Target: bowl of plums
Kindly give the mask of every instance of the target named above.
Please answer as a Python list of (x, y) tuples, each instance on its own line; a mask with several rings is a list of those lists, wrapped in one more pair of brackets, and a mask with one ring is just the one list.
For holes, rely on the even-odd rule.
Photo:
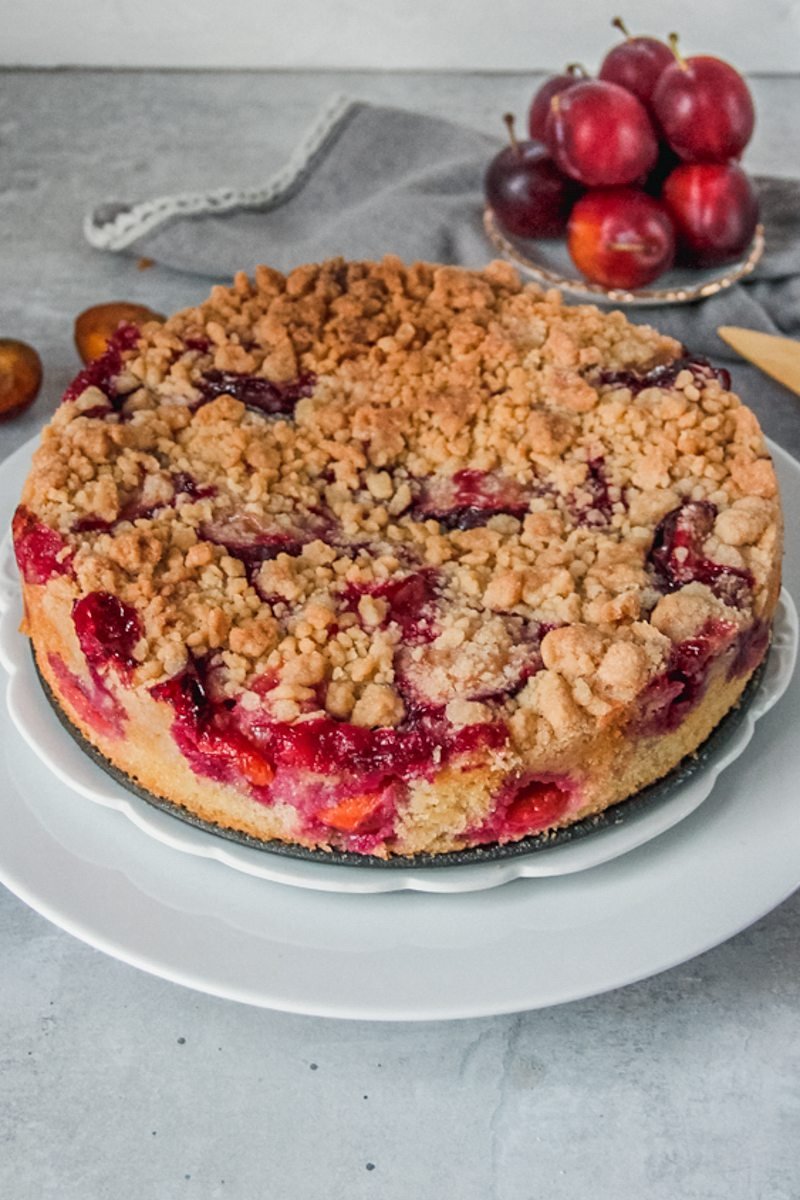
[(754, 270), (765, 248), (757, 190), (740, 161), (755, 126), (753, 99), (742, 75), (731, 64), (710, 55), (685, 56), (674, 32), (665, 39), (631, 35), (620, 17), (611, 22), (624, 38), (607, 52), (595, 77), (575, 62), (544, 81), (533, 96), (527, 114), (527, 137), (521, 137), (512, 114), (506, 114), (507, 143), (486, 167), (484, 227), (494, 247), (532, 279), (595, 302), (640, 305), (690, 302), (716, 294)]

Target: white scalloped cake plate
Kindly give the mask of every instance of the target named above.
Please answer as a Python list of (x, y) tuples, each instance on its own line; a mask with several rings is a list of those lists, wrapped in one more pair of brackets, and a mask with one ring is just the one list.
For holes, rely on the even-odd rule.
[[(87, 801), (53, 774), (14, 730), (7, 715), (0, 766), (0, 880), (34, 909), (78, 938), (134, 966), (208, 993), (266, 1007), (321, 1016), (415, 1020), (482, 1016), (542, 1007), (600, 993), (668, 969), (722, 942), (767, 913), (800, 887), (800, 804), (796, 790), (800, 759), (794, 716), (800, 706), (800, 681), (795, 673), (783, 701), (759, 722), (734, 771), (723, 771), (706, 801), (660, 836), (594, 868), (453, 895), (324, 893), (275, 883), (196, 855), (182, 853), (133, 827), (120, 812)], [(9, 519), (31, 455), (30, 444), (6, 462), (0, 489), (0, 518)], [(778, 448), (772, 447), (788, 513), (800, 511), (800, 465)], [(789, 590), (800, 591), (800, 529), (789, 522), (786, 582)]]

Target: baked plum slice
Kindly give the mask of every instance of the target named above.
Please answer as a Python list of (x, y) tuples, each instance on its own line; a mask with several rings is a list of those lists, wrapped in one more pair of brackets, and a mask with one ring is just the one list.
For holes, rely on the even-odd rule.
[(751, 674), (764, 659), (769, 648), (771, 640), (771, 626), (760, 617), (751, 625), (741, 630), (734, 644), (734, 652), (728, 673), (729, 678), (738, 677)]
[(371, 790), (347, 790), (339, 797), (325, 799), (309, 817), (308, 825), (311, 830), (346, 849), (360, 853), (368, 853), (394, 835), (397, 814), (407, 798), (407, 787), (398, 779), (389, 777)]
[(731, 388), (731, 375), (726, 369), (713, 366), (707, 358), (701, 356), (685, 355), (667, 363), (656, 366), (645, 372), (637, 372), (633, 370), (603, 371), (595, 379), (601, 385), (627, 388), (635, 395), (648, 388), (659, 388), (668, 389), (674, 387), (678, 375), (685, 370), (690, 371), (697, 386), (702, 387), (715, 379), (726, 392)]
[(204, 373), (197, 385), (202, 397), (196, 408), (222, 395), (230, 395), (241, 401), (245, 406), (266, 416), (293, 416), (296, 405), (299, 400), (312, 394), (316, 383), (316, 376), (310, 372), (300, 375), (297, 379), (278, 382), (271, 381), (263, 377), (221, 370), (209, 370)]
[(529, 834), (549, 828), (563, 818), (570, 804), (572, 790), (563, 778), (546, 778), (538, 777), (529, 779), (516, 787), (504, 812), (499, 841), (507, 834), (516, 836)]
[(388, 788), (379, 791), (364, 793), (355, 793), (322, 808), (317, 812), (316, 817), (320, 823), (341, 833), (350, 834), (376, 833), (381, 825), (394, 814), (394, 807), (387, 795)]
[(204, 660), (193, 662), (177, 675), (151, 688), (152, 697), (172, 707), (172, 737), (194, 772), (229, 784), (247, 783), (258, 800), (267, 804), (280, 799), (298, 809), (312, 834), (323, 832), (333, 841), (363, 853), (391, 835), (398, 805), (404, 800), (407, 780), (433, 774), (446, 760), (504, 746), (509, 734), (500, 722), (486, 722), (455, 731), (440, 714), (416, 713), (399, 728), (367, 728), (325, 717), (290, 723), (272, 721), (264, 710), (245, 709), (226, 700), (215, 700), (209, 675), (214, 669)]
[(62, 402), (75, 401), (88, 387), (96, 387), (109, 401), (108, 406), (100, 405), (83, 413), (86, 417), (103, 416), (121, 409), (122, 399), (116, 391), (116, 381), (123, 368), (123, 354), (135, 347), (141, 336), (140, 330), (135, 326), (130, 324), (122, 324), (109, 340), (106, 351), (88, 364), (76, 377), (63, 394)]
[(308, 775), (331, 777), (346, 784), (346, 795), (373, 796), (384, 788), (390, 780), (407, 780), (432, 774), (449, 758), (488, 748), (498, 748), (506, 743), (509, 734), (501, 722), (485, 722), (454, 730), (440, 712), (412, 711), (402, 726), (369, 728), (325, 716), (289, 723), (271, 721), (262, 711), (237, 711), (235, 717), (243, 734), (260, 748), (279, 774), (285, 771), (298, 778)]
[(318, 539), (326, 539), (331, 533), (331, 522), (326, 516), (312, 513), (294, 517), (284, 525), (276, 519), (270, 524), (253, 514), (245, 512), (221, 513), (200, 526), (199, 533), (203, 539), (225, 548), (229, 554), (250, 566), (254, 566), (285, 553), (293, 556), (300, 553), (304, 545)]
[(88, 669), (88, 677), (81, 678), (69, 669), (61, 657), (51, 653), (47, 658), (58, 683), (60, 693), (81, 721), (104, 737), (122, 738), (127, 717), (122, 704), (109, 688), (107, 676), (111, 667), (121, 681), (129, 683), (136, 664), (133, 652), (142, 632), (139, 617), (134, 609), (109, 593), (91, 592), (73, 604), (72, 614), (76, 635)]
[(171, 474), (172, 495), (167, 498), (152, 499), (152, 493), (148, 487), (148, 476), (143, 482), (124, 502), (115, 520), (105, 519), (96, 514), (89, 514), (76, 520), (71, 527), (74, 532), (98, 532), (107, 531), (114, 528), (120, 523), (152, 518), (158, 512), (166, 508), (175, 507), (183, 497), (192, 502), (216, 495), (217, 489), (212, 485), (202, 485), (185, 471)]
[(135, 609), (110, 593), (102, 592), (91, 592), (73, 604), (72, 616), (78, 641), (89, 666), (96, 671), (102, 671), (112, 665), (123, 679), (129, 680), (136, 665), (134, 649), (142, 634), (141, 622)]
[(455, 731), (440, 713), (411, 713), (402, 727), (369, 729), (327, 718), (263, 727), (253, 735), (259, 746), (266, 747), (276, 769), (275, 792), (281, 799), (286, 798), (303, 814), (308, 835), (362, 855), (373, 852), (379, 844), (392, 843), (397, 817), (407, 801), (409, 781), (422, 777), (431, 778), (448, 760), (469, 758), (505, 744), (508, 734), (500, 722), (486, 722)]
[(474, 612), (466, 615), (463, 621), (443, 629), (439, 635), (425, 644), (402, 644), (395, 655), (395, 671), (398, 687), (410, 709), (438, 710), (454, 700), (482, 702), (506, 700), (519, 692), (529, 678), (542, 668), (541, 639), (551, 627), (515, 616)]
[(175, 501), (184, 495), (193, 501), (215, 496), (217, 492), (216, 486), (201, 483), (188, 473), (184, 472), (175, 472), (172, 476), (175, 492)]
[(383, 581), (363, 584), (349, 584), (342, 593), (342, 601), (345, 607), (356, 608), (362, 596), (367, 595), (386, 601), (387, 609), (382, 625), (397, 624), (402, 632), (403, 641), (407, 644), (419, 644), (431, 641), (437, 634), (436, 602), (438, 595), (438, 573), (433, 569), (424, 569), (412, 574)]
[(708, 501), (687, 501), (667, 514), (657, 525), (648, 561), (656, 587), (663, 592), (673, 592), (691, 582), (702, 582), (723, 602), (733, 608), (742, 608), (749, 602), (754, 585), (753, 576), (748, 570), (718, 563), (703, 554), (703, 545), (713, 530), (717, 512), (716, 506)]
[(364, 594), (385, 600), (388, 608), (382, 625), (398, 624), (402, 635), (394, 661), (396, 682), (410, 712), (442, 710), (453, 698), (477, 701), (502, 700), (514, 695), (541, 666), (540, 639), (553, 627), (509, 614), (488, 614), (482, 610), (465, 610), (458, 621), (444, 625), (440, 603), (441, 580), (436, 570), (427, 568), (408, 576), (379, 583), (347, 585), (342, 597), (347, 607), (356, 607)]
[(572, 495), (567, 498), (567, 506), (576, 524), (588, 527), (604, 527), (608, 525), (612, 517), (614, 501), (611, 496), (603, 457), (597, 457), (589, 460), (587, 467), (587, 477), (581, 486), (579, 496)]
[(447, 530), (467, 530), (483, 525), (494, 515), (509, 515), (520, 518), (528, 511), (530, 495), (529, 490), (514, 480), (495, 473), (471, 469), (463, 469), (450, 476), (432, 477), (421, 483), (411, 511), (417, 520), (435, 519)]
[(535, 774), (527, 773), (503, 785), (497, 797), (493, 811), (480, 827), (472, 830), (466, 835), (469, 842), (480, 844), (494, 841), (502, 844), (541, 832), (560, 823), (573, 806), (577, 783), (567, 775), (548, 773)]
[(12, 522), (12, 536), (15, 554), (20, 572), (26, 583), (43, 584), (55, 576), (72, 574), (72, 556), (62, 535), (41, 521), (26, 506), (21, 505), (16, 509)]
[(58, 694), (72, 709), (77, 718), (103, 738), (118, 739), (124, 736), (127, 715), (121, 703), (112, 693), (96, 670), (90, 666), (88, 678), (81, 678), (71, 671), (60, 656), (51, 652), (48, 656), (49, 666), (58, 683)]
[[(275, 772), (265, 755), (233, 725), (230, 713), (224, 704), (215, 703), (211, 698), (203, 676), (202, 666), (193, 663), (181, 673), (150, 689), (152, 697), (170, 705), (173, 711), (172, 734), (176, 743), (194, 771), (220, 782), (233, 783), (243, 780), (256, 789), (268, 789), (273, 780)], [(266, 795), (261, 791), (259, 798), (266, 799)]]
[(727, 675), (740, 672), (732, 670), (740, 648), (736, 624), (712, 617), (695, 636), (674, 644), (671, 649), (665, 669), (650, 682), (639, 698), (637, 715), (632, 724), (633, 731), (640, 736), (660, 736), (674, 731), (705, 695), (713, 665), (718, 658), (727, 653), (733, 657)]

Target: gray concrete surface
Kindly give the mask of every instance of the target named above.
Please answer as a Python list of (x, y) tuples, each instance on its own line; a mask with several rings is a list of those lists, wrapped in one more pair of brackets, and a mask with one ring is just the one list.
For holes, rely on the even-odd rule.
[[(725, 945), (658, 977), (591, 1000), (514, 1017), (416, 1025), (335, 1022), (252, 1009), (182, 989), (103, 956), (60, 931), (0, 888), (0, 1196), (8, 1200), (139, 1200), (181, 1197), (294, 1200), (450, 1200), (799, 1200), (800, 1188), (800, 894)], [(43, 394), (28, 414), (0, 428), (0, 456), (8, 453), (42, 425), (77, 366), (71, 338), (73, 316), (88, 304), (125, 297), (167, 311), (203, 297), (206, 283), (94, 252), (81, 241), (80, 224), (85, 208), (106, 195), (143, 196), (223, 182), (253, 183), (271, 172), (332, 90), (441, 113), (491, 131), (505, 109), (525, 110), (532, 82), (520, 76), (30, 72), (0, 72), (0, 336), (21, 337), (39, 348), (47, 371)], [(761, 122), (748, 161), (753, 170), (800, 175), (800, 79), (754, 80)], [(797, 454), (800, 450), (800, 409), (795, 429), (788, 400), (778, 429), (764, 424)]]

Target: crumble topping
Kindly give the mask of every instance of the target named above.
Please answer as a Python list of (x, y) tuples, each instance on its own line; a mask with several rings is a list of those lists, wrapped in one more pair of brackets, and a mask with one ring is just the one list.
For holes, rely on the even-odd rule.
[(44, 436), (22, 499), (38, 521), (61, 537), (77, 596), (106, 592), (136, 609), (142, 628), (133, 650), (133, 685), (156, 686), (201, 657), (213, 662), (216, 692), (286, 723), (323, 715), (364, 727), (398, 727), (415, 708), (442, 708), (453, 727), (503, 720), (519, 745), (558, 743), (631, 702), (665, 666), (672, 648), (716, 619), (740, 629), (759, 617), (781, 534), (775, 477), (757, 421), (714, 370), (687, 358), (674, 340), (590, 306), (565, 307), (557, 293), (522, 285), (509, 265), (494, 262), (482, 273), (386, 259), (380, 264), (332, 262), (299, 268), (285, 277), (265, 266), (213, 290), (207, 302), (145, 329), (117, 354), (118, 367), (104, 385), (101, 374), (59, 408)]

